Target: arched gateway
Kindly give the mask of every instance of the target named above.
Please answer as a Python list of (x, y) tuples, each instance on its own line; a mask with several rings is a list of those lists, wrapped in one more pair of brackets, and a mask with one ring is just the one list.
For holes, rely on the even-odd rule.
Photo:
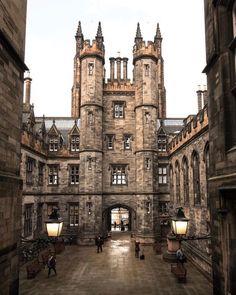
[(112, 231), (135, 231), (136, 229), (136, 213), (134, 209), (124, 204), (117, 203), (103, 210), (103, 232), (106, 233)]

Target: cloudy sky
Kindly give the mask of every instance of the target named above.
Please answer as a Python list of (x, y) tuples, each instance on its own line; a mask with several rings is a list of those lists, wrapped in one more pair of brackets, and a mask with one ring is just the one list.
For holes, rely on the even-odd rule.
[(196, 91), (199, 85), (206, 85), (206, 78), (202, 71), (205, 66), (205, 45), (203, 0), (144, 0), (118, 0), (28, 0), (25, 62), (30, 69), (30, 73), (32, 80), (31, 101), (35, 106), (35, 115), (40, 116), (70, 116), (71, 106), (71, 89), (73, 81), (73, 60), (75, 53), (75, 42), (74, 38), (79, 20), (81, 21), (84, 38), (92, 40), (96, 35), (98, 23), (101, 20), (106, 56), (106, 69), (109, 73), (109, 57), (116, 57), (120, 51), (120, 57), (129, 57), (129, 73), (132, 73), (132, 51), (137, 25), (139, 21), (143, 39), (153, 41), (157, 23), (159, 23), (163, 39), (162, 53), (164, 60), (164, 70), (167, 104), (167, 117), (183, 117), (197, 112), (197, 106)]

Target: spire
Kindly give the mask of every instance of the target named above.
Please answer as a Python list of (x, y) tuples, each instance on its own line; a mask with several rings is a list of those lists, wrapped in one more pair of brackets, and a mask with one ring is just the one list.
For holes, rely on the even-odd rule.
[(160, 30), (159, 23), (157, 23), (156, 35), (155, 35), (154, 39), (156, 42), (156, 39), (162, 39), (161, 33)]
[(137, 25), (136, 38), (142, 38), (140, 27), (139, 22)]
[(142, 47), (143, 38), (142, 37), (139, 23), (138, 22), (137, 27), (135, 41), (136, 49), (138, 49)]
[(104, 39), (103, 38), (101, 26), (101, 22), (99, 21), (97, 32), (96, 39), (98, 46), (100, 49), (103, 49), (103, 43)]
[(101, 24), (100, 20), (99, 22), (97, 32), (96, 38), (97, 37), (103, 38), (102, 33)]
[(74, 37), (83, 37), (82, 28), (81, 27), (81, 23), (79, 20), (78, 24), (77, 33), (76, 31), (76, 36)]

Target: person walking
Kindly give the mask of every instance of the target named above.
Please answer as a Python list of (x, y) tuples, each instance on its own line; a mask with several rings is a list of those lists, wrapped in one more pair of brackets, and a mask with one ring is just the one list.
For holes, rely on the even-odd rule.
[(183, 265), (186, 261), (187, 263), (187, 259), (181, 248), (179, 248), (176, 252), (176, 254), (177, 262), (182, 264)]
[(100, 250), (102, 252), (103, 251), (102, 247), (103, 243), (103, 238), (100, 236), (98, 236), (95, 238), (95, 242), (97, 247), (97, 252), (98, 254)]
[(139, 241), (135, 241), (135, 257), (138, 258), (139, 258), (140, 246), (140, 242)]
[(48, 267), (48, 279), (49, 277), (52, 269), (54, 271), (55, 275), (57, 275), (56, 266), (56, 260), (54, 256), (52, 255), (50, 255), (48, 261), (47, 265)]

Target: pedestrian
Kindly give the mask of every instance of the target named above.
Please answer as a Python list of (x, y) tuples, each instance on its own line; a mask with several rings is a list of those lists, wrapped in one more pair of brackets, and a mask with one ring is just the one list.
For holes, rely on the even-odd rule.
[(182, 264), (182, 266), (184, 262), (187, 262), (187, 259), (181, 248), (179, 248), (176, 252), (176, 254), (177, 262)]
[(114, 229), (116, 229), (117, 223), (116, 225), (116, 220), (114, 223)]
[(140, 242), (139, 241), (135, 241), (135, 257), (138, 258), (139, 258), (140, 246)]
[(103, 251), (102, 246), (104, 242), (103, 243), (103, 238), (101, 236), (97, 236), (95, 239), (95, 241), (97, 248), (97, 252), (98, 254), (100, 250), (102, 252)]
[(57, 275), (56, 266), (56, 260), (54, 256), (52, 255), (50, 255), (48, 261), (47, 265), (48, 267), (48, 277), (50, 276), (51, 270), (53, 270), (55, 274), (56, 275)]
[(144, 250), (142, 250), (142, 254), (140, 256), (140, 260), (144, 260), (145, 259)]

